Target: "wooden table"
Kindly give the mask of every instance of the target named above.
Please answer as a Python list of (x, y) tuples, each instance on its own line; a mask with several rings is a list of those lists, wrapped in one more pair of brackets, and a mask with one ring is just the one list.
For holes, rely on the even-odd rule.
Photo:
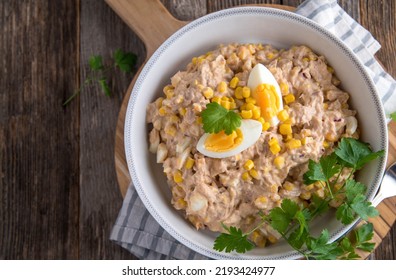
[[(101, 54), (106, 63), (110, 61), (111, 55), (117, 48), (137, 53), (139, 67), (145, 56), (145, 50), (141, 41), (103, 1), (91, 0), (50, 1), (40, 0), (20, 1), (4, 0), (0, 3), (0, 229), (0, 259), (134, 259), (131, 254), (109, 241), (109, 234), (122, 202), (114, 166), (114, 137), (119, 109), (126, 90), (133, 76), (113, 71), (110, 76), (112, 98), (106, 97), (97, 85), (85, 87), (79, 97), (66, 107), (62, 107), (62, 102), (76, 90), (87, 77), (89, 70), (87, 60), (91, 54)], [(392, 76), (396, 77), (395, 15), (396, 5), (394, 1), (370, 1), (340, 0), (340, 5), (353, 17), (372, 32), (382, 45), (378, 58)], [(195, 0), (191, 1), (161, 0), (174, 16), (182, 20), (191, 20), (210, 12), (246, 3), (267, 3), (297, 6), (301, 1), (234, 1), (230, 0), (216, 1)], [(370, 258), (375, 259), (396, 259), (396, 224)], [(394, 122), (389, 128), (396, 132), (396, 126)], [(390, 147), (394, 156), (396, 147)]]

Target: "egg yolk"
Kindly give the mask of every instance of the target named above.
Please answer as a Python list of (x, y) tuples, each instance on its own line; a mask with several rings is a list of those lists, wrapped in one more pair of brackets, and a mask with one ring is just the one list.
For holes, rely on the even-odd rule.
[(253, 96), (256, 100), (258, 106), (260, 107), (261, 111), (261, 116), (266, 120), (264, 121), (270, 122), (272, 118), (276, 116), (278, 114), (280, 106), (280, 98), (276, 91), (274, 86), (269, 84), (261, 84), (257, 86), (257, 87), (254, 91)]
[(221, 152), (228, 151), (233, 149), (242, 143), (243, 137), (242, 131), (240, 129), (236, 129), (238, 130), (234, 131), (229, 135), (228, 135), (223, 131), (220, 132), (215, 134), (210, 134), (205, 141), (204, 145), (207, 150), (215, 152)]

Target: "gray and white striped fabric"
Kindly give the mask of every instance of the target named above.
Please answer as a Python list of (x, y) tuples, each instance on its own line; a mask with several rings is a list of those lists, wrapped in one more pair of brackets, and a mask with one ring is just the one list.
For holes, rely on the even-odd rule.
[[(208, 258), (191, 250), (177, 241), (162, 228), (149, 213), (140, 199), (132, 183), (129, 188), (118, 217), (111, 233), (110, 239), (123, 247), (140, 259), (206, 259)], [(332, 32), (346, 43), (361, 60), (366, 67), (372, 78), (377, 88), (387, 114), (396, 111), (396, 83), (394, 79), (384, 71), (374, 58), (374, 54), (379, 50), (380, 45), (367, 30), (362, 27), (354, 20), (337, 4), (336, 0), (307, 0), (300, 5), (295, 12), (315, 21)]]

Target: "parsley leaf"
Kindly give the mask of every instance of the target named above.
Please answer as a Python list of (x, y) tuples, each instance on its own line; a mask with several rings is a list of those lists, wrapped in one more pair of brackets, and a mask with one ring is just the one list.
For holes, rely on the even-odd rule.
[(98, 82), (104, 92), (107, 96), (110, 96), (111, 94), (111, 92), (108, 84), (107, 83), (105, 78), (101, 78), (103, 79), (99, 79)]
[(371, 205), (371, 202), (367, 201), (365, 195), (361, 194), (360, 194), (355, 197), (350, 205), (352, 209), (356, 212), (361, 219), (366, 220), (370, 217), (374, 217), (379, 215), (379, 213), (377, 209)]
[(90, 68), (94, 71), (101, 70), (104, 68), (102, 61), (102, 56), (98, 55), (92, 55), (89, 59), (89, 64)]
[(337, 208), (336, 213), (336, 218), (341, 221), (344, 225), (348, 225), (348, 224), (352, 223), (355, 218), (355, 212), (351, 207), (349, 204), (343, 203)]
[(367, 223), (359, 228), (355, 231), (356, 243), (356, 247), (362, 250), (370, 252), (374, 249), (375, 244), (370, 242), (369, 241), (373, 238), (374, 234), (373, 224), (371, 223)]
[(220, 252), (224, 250), (228, 253), (235, 250), (236, 252), (240, 253), (244, 253), (254, 248), (254, 245), (247, 239), (247, 235), (244, 235), (241, 230), (242, 229), (238, 229), (235, 227), (231, 227), (229, 228), (223, 225), (223, 227), (230, 233), (223, 233), (218, 236), (215, 240), (213, 249), (220, 251)]
[(337, 155), (333, 153), (329, 155), (321, 158), (318, 163), (314, 162), (313, 160), (309, 160), (309, 170), (303, 175), (304, 183), (308, 185), (314, 183), (318, 181), (329, 181), (331, 177), (340, 172), (341, 168), (337, 163)]
[(124, 53), (122, 50), (118, 49), (114, 52), (113, 57), (115, 62), (115, 66), (119, 67), (121, 70), (127, 73), (131, 73), (133, 68), (136, 63), (137, 59), (137, 56), (134, 54), (130, 52), (128, 52)]
[(394, 112), (390, 114), (391, 119), (396, 122), (396, 112)]
[(218, 133), (223, 130), (224, 130), (227, 135), (231, 134), (234, 131), (241, 125), (241, 116), (234, 112), (226, 109), (217, 103), (214, 102), (207, 104), (206, 109), (201, 112), (202, 120), (203, 124), (203, 128), (206, 133)]
[(284, 199), (282, 202), (281, 207), (277, 207), (272, 209), (269, 214), (269, 216), (271, 219), (271, 226), (276, 230), (282, 234), (285, 233), (286, 230), (291, 222), (294, 218), (296, 214), (299, 210), (299, 206), (293, 201), (289, 199)]
[(329, 239), (329, 233), (327, 229), (324, 229), (318, 238), (312, 238), (314, 237), (309, 238), (306, 244), (307, 244), (307, 248), (311, 251), (310, 254), (316, 259), (323, 260), (325, 259), (329, 260), (336, 259), (341, 253), (342, 255), (342, 250), (338, 245), (337, 243), (328, 243)]
[(344, 185), (345, 190), (346, 198), (348, 202), (352, 202), (355, 197), (359, 194), (363, 194), (365, 193), (367, 188), (366, 187), (365, 185), (352, 179), (348, 179), (345, 183), (345, 187)]
[(336, 148), (335, 153), (347, 167), (351, 167), (357, 170), (361, 169), (366, 163), (379, 157), (384, 155), (384, 151), (372, 152), (372, 151), (368, 144), (357, 140), (353, 138), (342, 138), (340, 143), (338, 147)]

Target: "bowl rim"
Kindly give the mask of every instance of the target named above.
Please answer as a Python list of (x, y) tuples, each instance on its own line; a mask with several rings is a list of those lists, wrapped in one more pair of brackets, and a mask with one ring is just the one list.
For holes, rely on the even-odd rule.
[[(385, 170), (388, 150), (388, 138), (385, 113), (377, 91), (371, 78), (363, 65), (350, 48), (345, 45), (341, 40), (329, 31), (315, 22), (305, 17), (292, 12), (269, 7), (247, 6), (241, 6), (222, 10), (208, 14), (193, 21), (184, 26), (168, 38), (152, 55), (142, 69), (132, 90), (131, 96), (128, 102), (124, 128), (125, 133), (124, 140), (125, 150), (128, 167), (133, 183), (138, 194), (146, 208), (158, 223), (174, 238), (194, 251), (211, 258), (220, 259), (296, 259), (303, 256), (299, 253), (293, 250), (288, 253), (283, 253), (279, 256), (275, 257), (264, 256), (256, 258), (248, 257), (238, 254), (227, 254), (208, 249), (192, 242), (183, 236), (174, 228), (166, 222), (155, 208), (150, 202), (143, 188), (135, 169), (135, 161), (133, 157), (132, 149), (126, 148), (133, 146), (130, 142), (132, 131), (133, 116), (132, 112), (138, 97), (138, 94), (146, 76), (164, 52), (175, 42), (185, 34), (198, 27), (208, 22), (227, 17), (237, 16), (251, 14), (258, 16), (276, 16), (300, 23), (320, 33), (335, 43), (340, 50), (349, 57), (361, 74), (370, 90), (374, 104), (380, 120), (381, 141), (380, 145), (385, 151), (385, 156), (379, 159), (378, 165), (375, 178), (376, 186), (366, 195), (371, 202), (379, 188), (380, 182)], [(330, 242), (338, 239), (352, 229), (359, 220), (357, 217), (352, 224), (345, 226), (331, 234), (330, 238)]]

